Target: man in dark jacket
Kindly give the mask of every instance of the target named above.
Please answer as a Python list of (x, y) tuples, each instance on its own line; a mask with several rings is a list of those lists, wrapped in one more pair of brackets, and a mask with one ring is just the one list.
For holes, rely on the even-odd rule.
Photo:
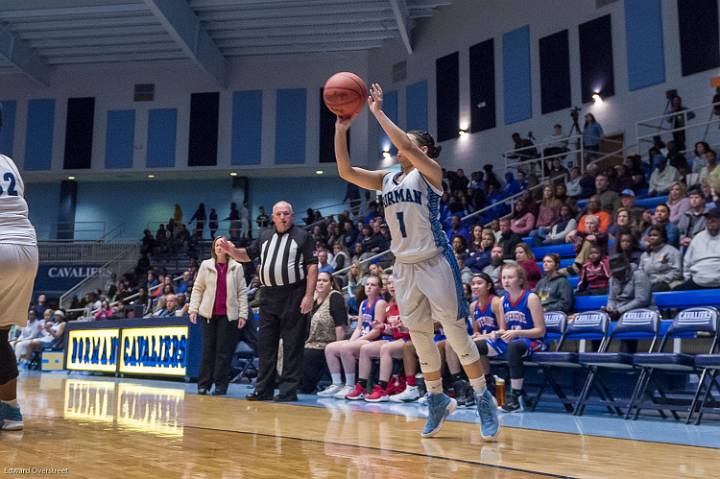
[(503, 259), (515, 259), (515, 250), (517, 245), (522, 242), (522, 238), (511, 230), (510, 219), (504, 218), (499, 221), (501, 236), (497, 244), (503, 248)]

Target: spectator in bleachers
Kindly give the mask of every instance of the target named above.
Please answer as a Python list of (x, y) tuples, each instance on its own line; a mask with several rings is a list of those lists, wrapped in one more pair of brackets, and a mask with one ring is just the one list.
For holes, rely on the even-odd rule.
[(693, 237), (705, 229), (705, 222), (706, 202), (703, 192), (698, 188), (692, 188), (688, 194), (690, 207), (680, 218), (677, 224), (680, 236), (680, 246), (684, 247), (688, 247)]
[(543, 245), (564, 244), (566, 238), (572, 231), (576, 230), (577, 222), (573, 216), (570, 206), (563, 204), (560, 208), (560, 215), (547, 230), (541, 228), (532, 232), (531, 236), (535, 245)]
[[(473, 242), (473, 247), (470, 251), (469, 257), (465, 261), (465, 265), (469, 267), (473, 273), (480, 273), (490, 262), (491, 251), (495, 244), (495, 236), (492, 230), (488, 229), (484, 229), (481, 233), (481, 240), (479, 245), (477, 247)], [(475, 230), (481, 229), (481, 225), (476, 225)]]
[(680, 176), (677, 169), (670, 165), (665, 157), (656, 148), (650, 148), (653, 170), (650, 177), (648, 194), (651, 196), (667, 195), (673, 183), (679, 180)]
[(666, 145), (667, 151), (666, 155), (668, 160), (668, 164), (676, 168), (682, 177), (691, 171), (686, 157), (682, 154), (681, 150), (685, 148), (684, 147), (680, 149), (675, 141), (668, 141)]
[[(301, 393), (314, 393), (318, 382), (327, 370), (327, 366), (325, 358), (325, 347), (332, 342), (341, 341), (345, 338), (346, 330), (349, 323), (347, 310), (344, 299), (337, 284), (330, 273), (318, 272), (314, 305), (310, 313), (309, 332), (308, 337), (305, 343), (303, 359), (303, 376), (301, 386)], [(340, 379), (338, 385), (342, 384)]]
[(629, 263), (631, 262), (639, 265), (639, 260), (642, 253), (640, 249), (638, 240), (635, 234), (627, 230), (620, 233), (615, 245), (615, 253), (623, 255)]
[(328, 258), (328, 253), (326, 249), (322, 248), (322, 249), (318, 250), (317, 254), (318, 266), (318, 272), (325, 272), (331, 274), (334, 272), (333, 266), (329, 263)]
[(202, 237), (204, 230), (205, 223), (207, 219), (207, 217), (204, 203), (199, 203), (198, 207), (189, 221), (188, 224), (195, 222), (195, 233)]
[(466, 265), (466, 259), (469, 257), (465, 254), (456, 254), (455, 256), (458, 263), (458, 267), (460, 272), (462, 282), (465, 289), (465, 293), (470, 293), (469, 287), (470, 281), (474, 272), (470, 267)]
[(720, 287), (720, 208), (714, 208), (705, 213), (706, 229), (695, 236), (692, 240), (683, 258), (683, 270), (684, 282), (673, 289), (676, 290), (708, 289)]
[(483, 166), (485, 177), (485, 181), (486, 187), (490, 188), (490, 185), (494, 186), (495, 190), (500, 190), (502, 186), (495, 172), (494, 173), (493, 165), (488, 163)]
[(95, 320), (111, 319), (113, 316), (115, 311), (111, 308), (107, 300), (102, 300), (100, 308), (94, 313), (93, 318)]
[(354, 247), (356, 240), (357, 236), (357, 232), (354, 228), (353, 222), (349, 221), (343, 221), (343, 232), (341, 237), (341, 241), (345, 248), (349, 250)]
[(535, 225), (535, 216), (528, 207), (528, 200), (527, 200), (521, 198), (515, 201), (515, 206), (513, 216), (511, 223), (511, 231), (521, 237), (528, 235), (533, 229)]
[(699, 174), (703, 167), (704, 167), (708, 164), (704, 154), (711, 149), (706, 141), (699, 141), (695, 143), (692, 156), (690, 159), (691, 165), (691, 169), (692, 173)]
[(651, 285), (652, 292), (666, 291), (670, 291), (674, 283), (682, 280), (681, 257), (680, 252), (674, 247), (667, 243), (667, 234), (665, 228), (658, 226), (652, 226), (649, 230), (647, 240), (647, 248), (640, 258), (640, 268), (648, 275)]
[(41, 293), (37, 298), (37, 304), (33, 308), (34, 311), (37, 318), (43, 317), (44, 313), (48, 308), (46, 295)]
[(699, 175), (699, 183), (703, 183), (707, 179), (711, 177), (720, 177), (720, 168), (717, 168), (717, 155), (715, 151), (709, 148), (704, 157), (706, 161), (706, 165), (700, 170)]
[(569, 174), (569, 179), (565, 182), (566, 187), (566, 191), (568, 196), (577, 199), (586, 196), (582, 183), (584, 178), (581, 174), (581, 171), (579, 167), (571, 167)]
[(555, 191), (552, 185), (546, 185), (543, 189), (543, 197), (539, 207), (537, 219), (534, 230), (530, 234), (531, 237), (545, 237), (549, 229), (559, 216), (562, 203), (555, 196)]
[(491, 249), (490, 264), (481, 271), (492, 278), (494, 284), (500, 289), (500, 283), (501, 277), (500, 275), (503, 265), (514, 261), (504, 259), (504, 251), (503, 247), (496, 245)]
[(452, 215), (450, 221), (450, 226), (448, 230), (448, 236), (451, 238), (458, 236), (462, 237), (465, 241), (469, 239), (469, 234), (467, 228), (462, 224), (458, 215)]
[(695, 114), (692, 112), (688, 112), (686, 107), (683, 106), (681, 97), (677, 95), (671, 99), (670, 110), (666, 119), (674, 131), (672, 132), (673, 140), (679, 150), (684, 150), (686, 143), (685, 125), (687, 120), (691, 120), (695, 118)]
[(635, 206), (636, 196), (635, 192), (631, 188), (627, 188), (621, 191), (620, 200), (621, 206), (630, 212), (630, 219), (631, 223), (636, 223), (640, 221), (642, 214), (643, 208), (636, 205)]
[(544, 275), (537, 284), (534, 291), (538, 296), (545, 311), (561, 311), (569, 314), (573, 311), (574, 297), (572, 289), (565, 275), (560, 274), (560, 258), (558, 254), (553, 253), (546, 255), (543, 259), (543, 263)]
[(452, 237), (451, 243), (451, 247), (453, 252), (456, 256), (463, 255), (467, 254), (466, 243), (465, 238), (458, 235)]
[[(596, 196), (592, 196), (588, 202), (585, 213), (580, 218), (578, 222), (578, 232), (582, 233), (586, 233), (586, 225), (585, 218), (589, 216), (595, 216), (598, 220), (598, 228), (601, 233), (606, 233), (612, 223), (612, 216), (607, 212), (601, 210), (601, 204), (599, 200)], [(575, 241), (572, 237), (569, 242)]]
[[(585, 215), (580, 219), (585, 223), (582, 232), (579, 227), (575, 232), (570, 234), (568, 237), (572, 237), (576, 256), (574, 264), (574, 270), (579, 271), (581, 266), (587, 261), (590, 251), (590, 247), (595, 246), (599, 247), (607, 255), (608, 234), (600, 230), (600, 226), (599, 219), (594, 215)], [(573, 266), (568, 270), (572, 273)]]
[[(546, 136), (543, 140), (543, 142), (546, 146), (543, 152), (545, 157), (556, 155), (561, 155), (568, 151), (568, 141), (562, 130), (562, 124), (553, 124), (553, 134)], [(554, 166), (555, 160), (562, 161), (562, 157), (556, 156), (551, 160)], [(547, 168), (548, 172), (552, 168)]]
[(350, 265), (350, 258), (349, 254), (347, 250), (342, 243), (338, 241), (333, 246), (333, 257), (330, 263), (334, 271), (338, 271), (344, 269)]
[(537, 263), (534, 255), (530, 246), (525, 243), (521, 243), (516, 246), (515, 255), (515, 260), (525, 271), (529, 289), (534, 290), (542, 275), (542, 273)]
[(189, 271), (184, 271), (181, 279), (178, 283), (177, 290), (176, 288), (177, 293), (186, 293), (189, 288), (191, 287), (192, 283), (192, 278)]
[(164, 302), (163, 306), (153, 313), (153, 317), (164, 318), (175, 317), (178, 310), (178, 303), (176, 295), (171, 293), (164, 296)]
[[(677, 227), (669, 221), (670, 217), (670, 208), (665, 204), (660, 204), (655, 207), (655, 212), (653, 216), (653, 226), (660, 226), (666, 229), (668, 244), (677, 247), (679, 246), (679, 231)], [(647, 238), (650, 228), (648, 228), (642, 232), (640, 244), (641, 248), (645, 249), (647, 245)]]
[(653, 305), (653, 300), (651, 290), (650, 281), (645, 272), (633, 263), (628, 262), (624, 255), (616, 255), (611, 258), (610, 265), (612, 276), (609, 282), (608, 300), (606, 310), (612, 320), (616, 320), (624, 313), (631, 310), (639, 308), (646, 308)]
[(674, 182), (671, 186), (668, 197), (667, 204), (670, 210), (670, 214), (669, 218), (671, 223), (677, 225), (680, 219), (684, 214), (684, 213), (690, 209), (690, 201), (686, 194), (687, 189), (684, 183), (678, 182)]
[(608, 175), (601, 173), (595, 177), (595, 197), (597, 197), (600, 202), (600, 206), (602, 210), (612, 214), (620, 205), (620, 200), (617, 193), (610, 189), (610, 185)]
[(608, 286), (611, 274), (608, 257), (602, 248), (597, 245), (592, 245), (589, 249), (587, 260), (582, 265), (580, 269), (580, 278), (575, 295), (600, 295), (608, 293)]
[(505, 177), (505, 186), (502, 188), (501, 193), (504, 197), (509, 197), (514, 195), (522, 191), (521, 185), (519, 181), (515, 178), (512, 172), (506, 172)]
[(522, 237), (511, 230), (511, 220), (508, 218), (501, 218), (499, 221), (499, 230), (500, 234), (496, 244), (502, 247), (503, 251), (503, 257), (506, 259), (514, 258), (515, 254), (515, 249), (518, 244), (522, 242)]
[(240, 218), (240, 214), (237, 208), (237, 204), (233, 201), (230, 205), (230, 209), (229, 216), (223, 220), (229, 221), (229, 232), (231, 240), (236, 240), (240, 238), (240, 223), (239, 225)]
[(620, 233), (627, 230), (632, 230), (633, 226), (631, 220), (630, 212), (626, 208), (622, 207), (617, 210), (615, 218), (615, 222), (609, 227), (608, 231), (608, 235), (612, 238), (617, 239)]
[(593, 152), (598, 152), (600, 148), (600, 144), (604, 134), (603, 129), (592, 113), (585, 113), (584, 118), (585, 122), (582, 134), (583, 136), (583, 148), (588, 151)]
[(632, 178), (628, 171), (627, 167), (623, 164), (619, 164), (614, 166), (612, 171), (614, 172), (613, 189), (621, 192), (627, 190), (632, 191), (633, 186), (634, 186)]
[(239, 212), (240, 214), (240, 232), (241, 238), (250, 238), (252, 237), (250, 225), (250, 213), (247, 200), (244, 200)]
[(209, 215), (209, 224), (208, 222), (211, 240), (214, 240), (216, 234), (219, 227), (218, 216), (216, 210), (211, 207)]
[(58, 309), (52, 313), (52, 320), (44, 322), (44, 330), (41, 336), (30, 341), (29, 346), (29, 352), (36, 351), (40, 351), (44, 349), (51, 349), (55, 350), (64, 348), (65, 332), (67, 323), (64, 312)]
[(521, 137), (519, 133), (516, 132), (512, 134), (513, 146), (513, 152), (507, 158), (523, 161), (535, 158), (539, 156), (534, 144), (530, 139)]
[[(47, 318), (50, 319), (52, 311), (47, 309), (43, 312), (43, 316), (38, 317), (35, 309), (30, 309), (28, 313), (28, 320), (26, 326), (22, 328), (19, 336), (9, 342), (15, 352), (16, 360), (20, 363), (22, 353), (29, 342), (41, 336), (44, 330), (45, 312), (47, 311)], [(26, 346), (19, 347), (17, 346), (25, 342)]]
[(468, 244), (468, 249), (470, 253), (482, 252), (486, 249), (482, 245), (482, 237), (483, 227), (480, 223), (473, 226), (471, 233), (471, 240)]

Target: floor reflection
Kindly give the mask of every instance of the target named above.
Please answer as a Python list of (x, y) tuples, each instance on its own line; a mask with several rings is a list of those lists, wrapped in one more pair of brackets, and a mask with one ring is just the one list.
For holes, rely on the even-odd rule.
[(183, 436), (182, 422), (185, 391), (180, 389), (158, 388), (144, 385), (75, 379), (66, 379), (64, 386), (64, 417), (71, 420), (107, 423), (120, 428), (146, 433), (173, 436)]

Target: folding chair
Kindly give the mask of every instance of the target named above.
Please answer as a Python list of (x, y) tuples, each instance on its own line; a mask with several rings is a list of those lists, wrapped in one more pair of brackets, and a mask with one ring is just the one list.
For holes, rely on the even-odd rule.
[[(696, 307), (683, 310), (677, 315), (669, 329), (663, 336), (657, 352), (645, 353), (636, 353), (633, 358), (633, 365), (643, 368), (644, 372), (638, 379), (635, 390), (636, 394), (632, 397), (625, 416), (637, 419), (641, 409), (669, 410), (676, 420), (680, 419), (677, 411), (682, 410), (682, 406), (688, 404), (687, 400), (668, 398), (667, 393), (654, 376), (656, 371), (668, 373), (696, 374), (702, 383), (707, 372), (707, 368), (701, 372), (696, 365), (694, 356), (689, 354), (668, 352), (663, 351), (670, 340), (677, 338), (695, 338), (705, 335), (711, 335), (713, 339), (708, 353), (712, 354), (717, 344), (718, 323), (720, 319), (720, 314), (715, 307)], [(699, 394), (699, 387), (689, 404), (688, 415), (692, 413), (696, 407)], [(647, 390), (651, 383), (658, 396), (653, 395), (653, 390)]]
[[(698, 414), (694, 424), (699, 425), (701, 421), (704, 411), (712, 408), (716, 409), (720, 408), (720, 399), (710, 397), (713, 385), (720, 395), (720, 382), (718, 382), (718, 376), (720, 372), (720, 355), (717, 350), (715, 354), (703, 354), (695, 356), (695, 364), (697, 368), (702, 368), (703, 370), (696, 394), (696, 400), (704, 390), (705, 391), (702, 399), (697, 407)], [(690, 422), (694, 413), (694, 409), (690, 410), (686, 423)], [(707, 381), (707, 386), (704, 385)], [(710, 403), (707, 402), (711, 399)]]
[[(531, 411), (535, 408), (540, 401), (545, 390), (548, 385), (553, 389), (560, 402), (568, 412), (573, 412), (573, 407), (576, 401), (570, 398), (556, 380), (554, 376), (555, 369), (568, 369), (581, 370), (586, 367), (578, 362), (579, 352), (561, 351), (562, 347), (569, 341), (577, 342), (581, 340), (601, 340), (598, 351), (602, 352), (605, 350), (610, 321), (609, 316), (603, 311), (588, 311), (576, 315), (574, 320), (568, 323), (564, 333), (558, 343), (556, 351), (552, 352), (538, 352), (533, 354), (531, 358), (533, 362), (537, 364), (543, 372), (544, 380), (537, 394), (532, 402)], [(610, 396), (609, 391), (601, 387), (601, 394), (604, 400)], [(613, 408), (608, 406), (612, 413)]]
[(646, 309), (636, 309), (624, 313), (618, 322), (612, 324), (611, 329), (604, 352), (590, 352), (580, 353), (578, 357), (578, 363), (588, 368), (589, 372), (582, 390), (575, 406), (575, 415), (582, 415), (587, 404), (596, 404), (617, 406), (616, 401), (595, 400), (591, 402), (588, 399), (593, 387), (607, 391), (608, 387), (601, 375), (602, 370), (624, 371), (633, 374), (644, 371), (633, 365), (633, 354), (622, 352), (608, 352), (613, 341), (618, 342), (629, 340), (644, 339), (648, 338), (652, 339), (647, 352), (653, 351), (658, 339), (660, 327), (660, 321), (658, 311)]

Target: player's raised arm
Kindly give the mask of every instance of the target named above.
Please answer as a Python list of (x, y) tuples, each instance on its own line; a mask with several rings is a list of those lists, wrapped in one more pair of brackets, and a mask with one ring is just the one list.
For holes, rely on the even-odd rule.
[(439, 190), (442, 190), (442, 170), (439, 164), (429, 156), (409, 138), (408, 134), (387, 117), (382, 109), (383, 93), (380, 85), (375, 83), (371, 87), (368, 102), (369, 108), (393, 144), (431, 184)]
[(382, 190), (382, 181), (387, 172), (383, 170), (372, 171), (357, 167), (352, 166), (347, 143), (347, 132), (357, 115), (347, 118), (337, 117), (334, 142), (337, 167), (341, 178), (360, 187), (365, 189), (378, 191)]

